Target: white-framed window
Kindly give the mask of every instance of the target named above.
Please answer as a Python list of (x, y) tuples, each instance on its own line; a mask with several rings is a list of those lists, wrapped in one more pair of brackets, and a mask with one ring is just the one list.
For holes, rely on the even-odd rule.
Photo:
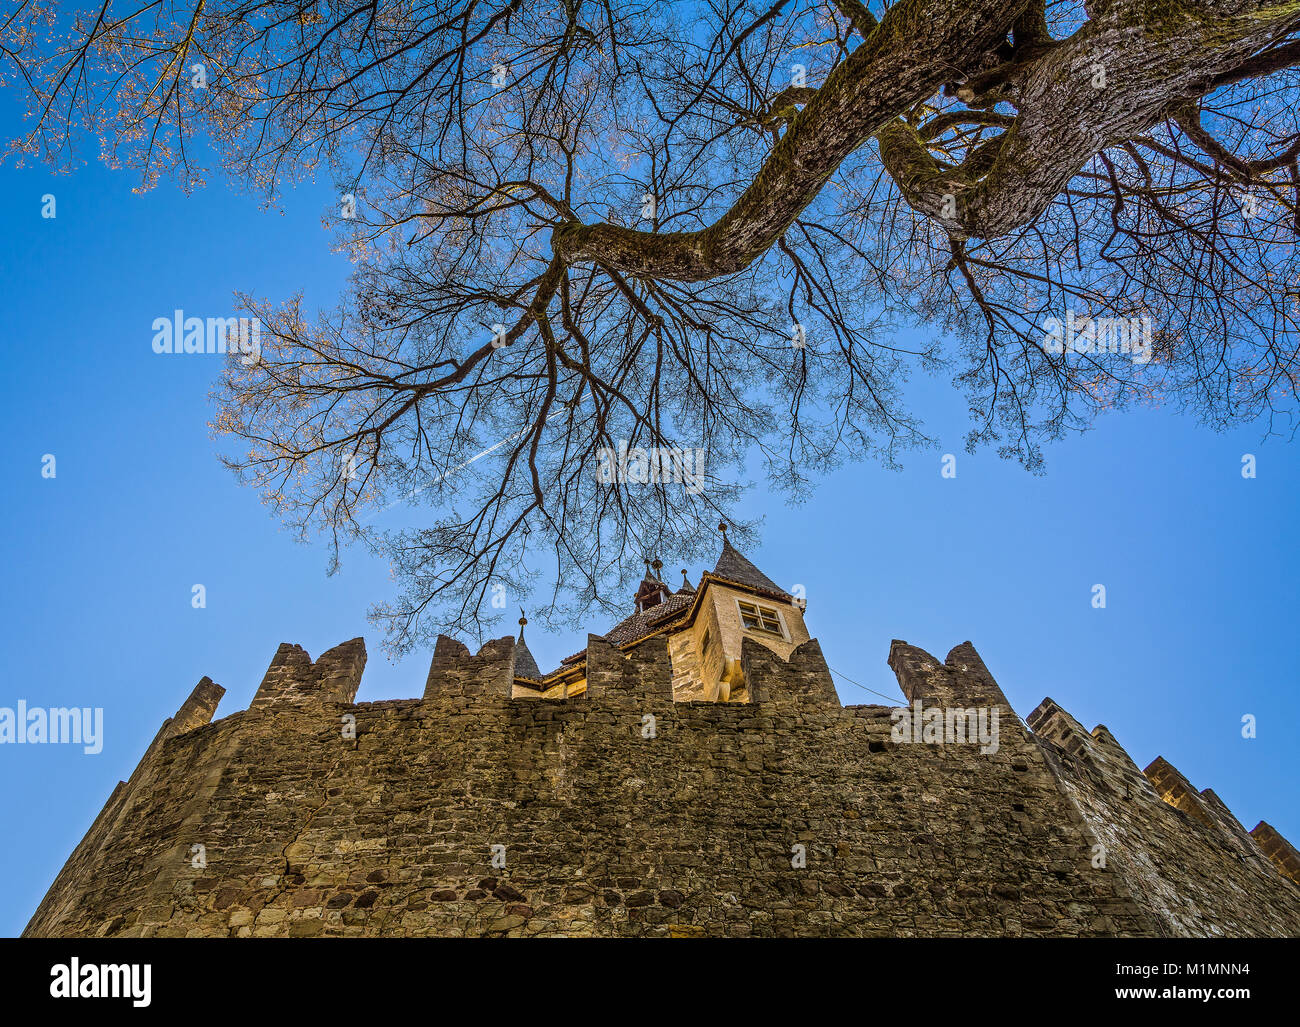
[(768, 607), (755, 603), (737, 600), (737, 604), (742, 624), (746, 630), (759, 633), (775, 635), (784, 639), (788, 637), (780, 612), (774, 608)]

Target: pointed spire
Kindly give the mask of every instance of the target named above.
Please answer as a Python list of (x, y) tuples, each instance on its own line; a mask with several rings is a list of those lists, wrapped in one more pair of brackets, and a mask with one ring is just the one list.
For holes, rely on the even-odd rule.
[(515, 676), (528, 678), (534, 680), (540, 680), (542, 676), (534, 658), (524, 640), (524, 628), (528, 622), (522, 607), (519, 621), (520, 629), (515, 654)]
[(723, 546), (713, 574), (721, 578), (784, 596), (790, 595), (786, 590), (777, 585), (744, 556), (731, 545), (726, 536), (727, 525), (723, 522), (719, 526), (723, 536)]

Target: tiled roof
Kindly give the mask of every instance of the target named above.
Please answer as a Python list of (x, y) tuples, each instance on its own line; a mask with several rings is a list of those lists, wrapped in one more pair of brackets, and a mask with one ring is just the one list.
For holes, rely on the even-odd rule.
[(789, 593), (773, 582), (745, 557), (724, 540), (722, 552), (712, 574), (722, 578), (787, 597)]
[(542, 676), (532, 654), (526, 644), (521, 638), (516, 645), (515, 656), (515, 676), (529, 678), (535, 680), (540, 680)]
[(636, 612), (605, 633), (604, 638), (612, 644), (617, 645), (643, 637), (655, 627), (672, 618), (673, 614), (684, 612), (690, 605), (694, 598), (693, 592), (684, 594), (680, 592), (669, 596), (664, 602)]

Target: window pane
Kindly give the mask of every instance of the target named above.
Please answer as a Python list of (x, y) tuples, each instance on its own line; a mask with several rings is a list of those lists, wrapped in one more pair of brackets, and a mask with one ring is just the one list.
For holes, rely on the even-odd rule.
[(749, 630), (766, 632), (785, 637), (778, 612), (773, 608), (765, 607), (755, 604), (736, 601), (744, 627)]

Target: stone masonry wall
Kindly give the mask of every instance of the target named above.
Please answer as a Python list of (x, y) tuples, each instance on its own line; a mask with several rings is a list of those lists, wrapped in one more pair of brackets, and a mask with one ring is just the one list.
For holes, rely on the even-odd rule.
[(1198, 794), (1175, 768), (1158, 758), (1143, 773), (1102, 724), (1087, 733), (1077, 721), (1048, 698), (1027, 718), (1066, 793), (1082, 814), (1095, 844), (1100, 844), (1108, 868), (1123, 878), (1129, 891), (1150, 914), (1160, 935), (1209, 937), (1265, 934), (1292, 936), (1300, 935), (1300, 888), (1282, 876), (1272, 860), (1210, 789)]
[[(1300, 934), (1300, 890), (1262, 861), (1228, 859), (1234, 844), (1152, 794), (1109, 813), (1113, 789), (1147, 780), (1104, 751), (1119, 769), (1107, 793), (1079, 777), (1060, 744), (1037, 740), (1013, 712), (970, 644), (956, 647), (944, 662), (896, 641), (889, 658), (910, 701), (997, 705), (1001, 718), (999, 751), (983, 755), (976, 744), (895, 744), (889, 706), (840, 707), (816, 640), (800, 645), (788, 662), (751, 640), (741, 654), (752, 703), (673, 702), (667, 641), (655, 638), (625, 656), (595, 636), (588, 641), (588, 691), (571, 699), (511, 699), (512, 640), (491, 641), (476, 657), (449, 639), (439, 643), (423, 699), (354, 703), (365, 647), (356, 639), (312, 661), (300, 648), (282, 645), (250, 708), (209, 724), (221, 689), (205, 679), (118, 789), (55, 881), (24, 933), (61, 936), (924, 935)], [(1092, 848), (1108, 814), (1117, 818), (1111, 863), (1095, 869)], [(1191, 845), (1186, 863), (1176, 860), (1179, 830)]]

